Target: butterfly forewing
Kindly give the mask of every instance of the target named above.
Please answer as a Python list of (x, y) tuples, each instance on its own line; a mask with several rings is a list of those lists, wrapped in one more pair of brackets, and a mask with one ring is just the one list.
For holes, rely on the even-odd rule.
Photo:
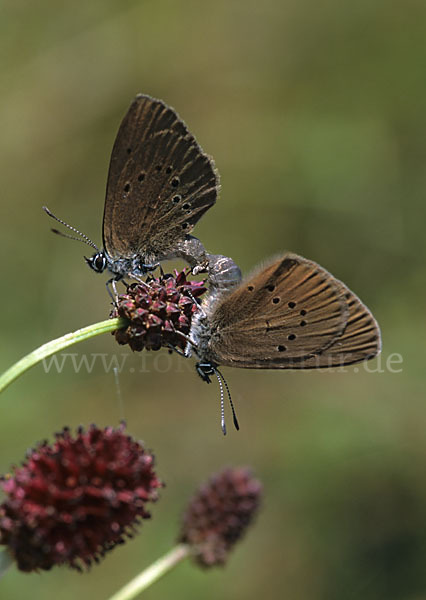
[(209, 351), (219, 364), (251, 368), (298, 368), (307, 359), (322, 353), (334, 343), (345, 331), (349, 311), (339, 283), (325, 270), (315, 263), (293, 254), (288, 254), (243, 283), (233, 292), (225, 297), (214, 309), (211, 318), (212, 334)]
[(133, 102), (121, 125), (112, 151), (105, 204), (103, 228), (104, 246), (110, 257), (159, 256), (173, 250), (177, 243), (185, 237), (205, 211), (216, 202), (218, 180), (212, 160), (204, 154), (199, 145), (173, 110), (160, 101), (140, 94)]

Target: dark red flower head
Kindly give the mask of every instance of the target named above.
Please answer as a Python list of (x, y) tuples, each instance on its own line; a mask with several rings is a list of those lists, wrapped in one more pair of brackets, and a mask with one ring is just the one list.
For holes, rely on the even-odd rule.
[(186, 343), (185, 339), (178, 333), (189, 334), (192, 316), (198, 309), (198, 305), (194, 300), (202, 295), (206, 290), (203, 282), (187, 281), (187, 269), (179, 273), (175, 270), (175, 275), (167, 274), (157, 278), (149, 277), (146, 283), (133, 283), (128, 286), (127, 293), (118, 297), (118, 304), (111, 314), (112, 318), (121, 317), (130, 322), (127, 327), (113, 332), (118, 343), (123, 345), (128, 343), (133, 351), (150, 350), (158, 350), (163, 346), (167, 347), (171, 345), (184, 350)]
[(22, 466), (14, 469), (13, 475), (3, 479), (1, 486), (8, 498), (0, 505), (0, 543), (6, 545), (21, 571), (47, 570), (55, 565), (66, 564), (74, 568), (89, 567), (93, 561), (97, 562), (108, 551), (136, 531), (136, 525), (150, 516), (145, 507), (146, 502), (158, 500), (157, 488), (162, 486), (153, 469), (154, 459), (141, 444), (125, 434), (124, 427), (100, 429), (93, 425), (86, 431), (80, 428), (74, 438), (67, 427), (56, 436), (56, 440), (51, 446), (44, 442), (31, 451)]
[(211, 477), (209, 481), (200, 487), (192, 499), (184, 515), (179, 541), (191, 546), (195, 561), (202, 566), (207, 567), (224, 564), (232, 547), (243, 535), (258, 509), (262, 494), (262, 484), (254, 478), (248, 468), (239, 468), (228, 468)]

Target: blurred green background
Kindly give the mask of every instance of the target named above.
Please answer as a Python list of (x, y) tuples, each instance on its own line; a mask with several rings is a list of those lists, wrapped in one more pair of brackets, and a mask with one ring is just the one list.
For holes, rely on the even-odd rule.
[(0, 583), (0, 598), (102, 600), (171, 547), (185, 503), (196, 485), (224, 465), (251, 465), (265, 487), (265, 501), (258, 519), (225, 568), (205, 572), (185, 563), (144, 594), (150, 600), (167, 598), (252, 600), (259, 597), (295, 600), (381, 599), (422, 600), (426, 598), (426, 469), (424, 345), (426, 143), (425, 2), (277, 0), (197, 2), (92, 0), (71, 2), (3, 0), (0, 6), (0, 122), (2, 314), (2, 369), (47, 340), (107, 317), (110, 308), (104, 282), (83, 264), (84, 247), (51, 235), (51, 222), (41, 210), (43, 204), (99, 242), (108, 162), (117, 127), (135, 93), (144, 92), (161, 98), (176, 108), (204, 149), (214, 157), (223, 182), (220, 199), (193, 231), (210, 251), (232, 256), (245, 272), (270, 256), (289, 249), (317, 261), (350, 286), (373, 311), (383, 330), (384, 349), (380, 359), (345, 372), (255, 372), (224, 369), (239, 415), (241, 431), (223, 438), (219, 426), (219, 390), (203, 384), (194, 372), (193, 363), (163, 352), (133, 355), (107, 335), (69, 349), (79, 358), (103, 352), (108, 360), (127, 355), (120, 379), (123, 409), (117, 398), (113, 374), (97, 360), (92, 373), (83, 368), (76, 374), (69, 359), (61, 373), (34, 368), (1, 395), (0, 473), (22, 459), (26, 449), (65, 425), (114, 424), (124, 415), (130, 431), (155, 451), (159, 475), (168, 483), (139, 536), (114, 552), (88, 574), (79, 575), (64, 568), (25, 576), (13, 569)]

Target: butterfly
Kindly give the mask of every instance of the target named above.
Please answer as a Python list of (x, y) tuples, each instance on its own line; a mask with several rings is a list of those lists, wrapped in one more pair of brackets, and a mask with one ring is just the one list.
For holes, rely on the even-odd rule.
[(219, 178), (212, 159), (205, 154), (176, 112), (162, 101), (140, 93), (135, 99), (121, 123), (113, 148), (110, 161), (103, 220), (103, 250), (99, 249), (87, 236), (58, 218), (47, 208), (43, 207), (47, 214), (79, 235), (77, 239), (93, 247), (96, 252), (85, 261), (95, 271), (100, 273), (108, 269), (116, 281), (127, 276), (138, 278), (157, 267), (161, 260), (177, 257), (184, 258), (193, 267), (207, 261), (206, 253), (201, 242), (189, 234), (202, 215), (216, 202), (219, 186)]
[(199, 358), (195, 368), (203, 380), (210, 384), (210, 376), (215, 374), (221, 387), (222, 418), (223, 416), (223, 384), (227, 385), (218, 367), (223, 366), (258, 369), (309, 369), (339, 367), (371, 359), (381, 351), (381, 336), (379, 326), (370, 311), (348, 287), (316, 263), (295, 254), (287, 253), (248, 278), (225, 289), (213, 290), (194, 315), (189, 336), (186, 354), (191, 355), (193, 351)]

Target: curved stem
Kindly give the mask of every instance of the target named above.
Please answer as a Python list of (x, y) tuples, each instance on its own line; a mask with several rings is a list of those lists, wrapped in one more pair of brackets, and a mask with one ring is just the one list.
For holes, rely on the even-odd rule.
[(190, 551), (190, 547), (184, 544), (179, 544), (163, 557), (156, 561), (122, 588), (108, 600), (130, 600), (134, 598), (140, 593), (146, 589), (168, 571), (189, 555)]
[(0, 392), (4, 390), (7, 386), (29, 369), (44, 359), (67, 347), (90, 338), (107, 332), (111, 332), (126, 326), (126, 320), (119, 318), (113, 318), (97, 323), (78, 330), (46, 343), (30, 353), (13, 365), (0, 376)]

